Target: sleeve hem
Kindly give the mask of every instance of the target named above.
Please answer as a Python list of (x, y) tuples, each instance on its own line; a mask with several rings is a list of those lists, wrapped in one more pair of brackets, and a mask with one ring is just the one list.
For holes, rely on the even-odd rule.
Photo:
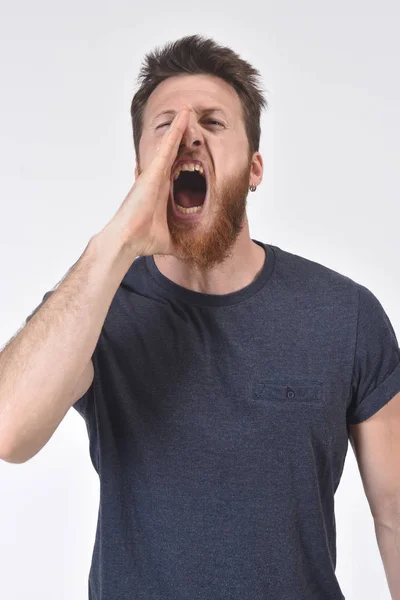
[(372, 416), (387, 404), (400, 390), (400, 362), (392, 373), (360, 403), (356, 412), (347, 420), (348, 424), (357, 424), (366, 420)]

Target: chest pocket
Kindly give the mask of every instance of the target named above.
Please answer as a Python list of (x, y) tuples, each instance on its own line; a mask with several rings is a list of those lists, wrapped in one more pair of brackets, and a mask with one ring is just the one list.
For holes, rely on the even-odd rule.
[(316, 406), (322, 406), (324, 402), (323, 383), (316, 381), (300, 381), (282, 382), (262, 381), (258, 380), (253, 384), (252, 402), (256, 404), (277, 405), (281, 405), (287, 408), (291, 406), (296, 407), (307, 405)]

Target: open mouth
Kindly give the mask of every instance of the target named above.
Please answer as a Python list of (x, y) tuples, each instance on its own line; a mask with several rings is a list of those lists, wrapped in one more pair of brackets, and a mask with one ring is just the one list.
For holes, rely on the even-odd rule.
[(207, 197), (207, 180), (202, 166), (198, 163), (189, 163), (179, 165), (173, 175), (171, 183), (171, 194), (174, 211), (178, 216), (191, 219), (203, 212)]

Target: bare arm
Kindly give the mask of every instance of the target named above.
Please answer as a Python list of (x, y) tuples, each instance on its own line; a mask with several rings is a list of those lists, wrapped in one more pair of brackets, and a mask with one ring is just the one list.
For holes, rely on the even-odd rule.
[(0, 354), (0, 457), (9, 462), (23, 462), (34, 456), (49, 440), (71, 406), (88, 388), (93, 378), (91, 359), (112, 300), (123, 278), (136, 256), (159, 254), (179, 254), (170, 233), (167, 220), (167, 208), (170, 192), (172, 169), (183, 134), (189, 121), (189, 110), (185, 106), (175, 117), (162, 139), (153, 160), (139, 175), (137, 166), (135, 172), (136, 181), (112, 220), (96, 235), (91, 239), (84, 253), (57, 288)]
[(374, 521), (376, 536), (389, 587), (393, 600), (400, 600), (400, 391), (389, 402), (370, 418), (358, 424), (351, 424), (349, 430), (349, 437), (358, 465), (364, 489)]
[(93, 366), (91, 359), (112, 300), (125, 274), (135, 258), (135, 253), (121, 244), (116, 234), (106, 228), (91, 239), (82, 255), (51, 295), (27, 321), (26, 325), (6, 346), (0, 354), (0, 458), (9, 462), (20, 463), (30, 459), (47, 443), (71, 406), (89, 388), (93, 378)]
[(393, 521), (389, 520), (374, 521), (376, 537), (385, 572), (386, 577), (392, 600), (400, 600), (400, 513), (395, 509)]

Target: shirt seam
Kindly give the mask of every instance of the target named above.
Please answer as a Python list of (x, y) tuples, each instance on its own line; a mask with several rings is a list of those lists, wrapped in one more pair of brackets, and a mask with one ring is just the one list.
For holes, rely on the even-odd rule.
[(349, 392), (348, 405), (350, 407), (353, 399), (352, 396), (352, 389), (354, 378), (354, 370), (356, 361), (356, 357), (358, 348), (359, 328), (360, 306), (360, 288), (357, 284), (357, 314), (355, 330), (355, 337), (353, 357), (351, 373), (349, 388)]

